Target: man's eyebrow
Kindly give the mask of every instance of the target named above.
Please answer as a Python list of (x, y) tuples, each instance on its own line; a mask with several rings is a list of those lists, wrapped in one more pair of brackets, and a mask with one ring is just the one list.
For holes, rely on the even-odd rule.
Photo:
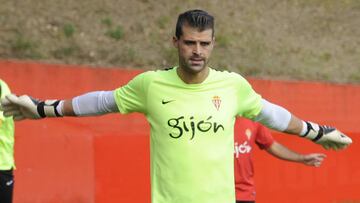
[(187, 42), (194, 42), (207, 43), (211, 43), (212, 40), (198, 40), (186, 39), (182, 41)]

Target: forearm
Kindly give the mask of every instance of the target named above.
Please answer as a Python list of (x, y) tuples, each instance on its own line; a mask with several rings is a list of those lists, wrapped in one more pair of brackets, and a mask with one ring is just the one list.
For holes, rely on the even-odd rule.
[(14, 120), (18, 121), (26, 119), (39, 119), (47, 117), (77, 116), (87, 116), (100, 115), (113, 112), (118, 112), (118, 110), (113, 93), (113, 91), (99, 91), (97, 92), (92, 92), (67, 100), (48, 100), (42, 101), (33, 98), (26, 95), (18, 96), (11, 94), (1, 99), (1, 107), (4, 112), (4, 116), (13, 116)]
[[(269, 102), (263, 99), (263, 106), (262, 110), (259, 115), (255, 118), (255, 121), (259, 122), (268, 127), (272, 129), (290, 134), (293, 134), (303, 136), (307, 134), (307, 126), (306, 122), (303, 121), (292, 114), (286, 109), (278, 105)], [(309, 139), (313, 139), (312, 135)]]
[(301, 120), (282, 107), (264, 100), (263, 101), (263, 106), (261, 111), (259, 114), (254, 120), (259, 122), (268, 127), (272, 129), (290, 134), (298, 135), (305, 138), (322, 145), (326, 149), (332, 148), (336, 150), (345, 148), (352, 143), (352, 140), (344, 134), (332, 127), (326, 126), (321, 126), (315, 123)]
[(65, 116), (76, 116), (76, 115), (73, 108), (72, 103), (72, 99), (68, 100), (63, 100), (61, 104), (60, 104), (61, 106), (59, 107), (59, 111), (61, 111), (62, 115)]
[(282, 107), (278, 105), (269, 102), (264, 99), (262, 101), (263, 107), (260, 113), (259, 114), (255, 119), (255, 121), (259, 122), (264, 125), (272, 129), (283, 132), (300, 135), (301, 132), (303, 127), (302, 121), (290, 113), (289, 111)]
[(280, 144), (275, 141), (267, 150), (267, 152), (276, 157), (283, 160), (295, 162), (300, 163), (302, 163), (306, 165), (311, 166), (319, 167), (322, 163), (326, 156), (325, 154), (319, 153), (301, 154), (293, 151)]
[(118, 112), (118, 108), (114, 98), (113, 91), (95, 91), (97, 92), (92, 92), (81, 95), (74, 98), (70, 101), (65, 102), (64, 108), (65, 114), (80, 116), (87, 116), (102, 115), (107, 113)]
[(305, 128), (304, 123), (301, 119), (297, 118), (296, 116), (292, 114), (291, 117), (290, 121), (287, 127), (284, 132), (291, 134), (299, 135), (303, 135), (304, 134), (303, 129)]
[(304, 155), (300, 154), (289, 149), (275, 141), (274, 142), (267, 150), (270, 154), (278, 158), (283, 160), (296, 162), (303, 163), (304, 161)]
[(46, 117), (65, 116), (89, 116), (100, 115), (108, 113), (117, 111), (117, 108), (115, 100), (113, 96), (113, 91), (98, 91), (94, 92), (90, 92), (73, 98), (68, 100), (61, 100), (53, 102), (58, 104), (53, 104), (49, 106), (46, 106), (47, 101), (45, 101), (44, 114)]

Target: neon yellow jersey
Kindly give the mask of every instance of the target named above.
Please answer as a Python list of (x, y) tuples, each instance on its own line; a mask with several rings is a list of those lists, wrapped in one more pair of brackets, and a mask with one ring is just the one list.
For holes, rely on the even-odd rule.
[[(9, 170), (14, 167), (15, 167), (14, 162), (14, 122), (11, 116), (9, 119), (9, 117), (5, 118), (2, 111), (0, 111), (0, 170)], [(10, 90), (7, 85), (4, 81), (0, 80), (1, 96), (1, 98), (5, 97), (5, 95), (10, 94)]]
[(126, 85), (116, 90), (114, 94), (120, 113), (140, 112), (145, 114), (151, 126), (150, 146), (151, 152), (151, 169), (152, 203), (235, 203), (235, 196), (233, 156), (233, 136), (235, 117), (240, 116), (251, 118), (255, 117), (260, 111), (262, 107), (260, 95), (256, 94), (246, 80), (238, 74), (218, 71), (211, 69), (209, 75), (205, 81), (200, 84), (186, 84), (177, 76), (176, 67), (169, 70), (151, 71), (140, 74)]

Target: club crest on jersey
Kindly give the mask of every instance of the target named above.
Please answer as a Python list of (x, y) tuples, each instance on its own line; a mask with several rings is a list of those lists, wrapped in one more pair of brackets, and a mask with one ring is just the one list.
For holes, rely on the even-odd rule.
[(246, 129), (245, 133), (248, 139), (249, 141), (252, 135), (252, 133), (250, 129)]
[(221, 100), (219, 96), (213, 96), (213, 97), (212, 101), (216, 109), (219, 110), (221, 104)]

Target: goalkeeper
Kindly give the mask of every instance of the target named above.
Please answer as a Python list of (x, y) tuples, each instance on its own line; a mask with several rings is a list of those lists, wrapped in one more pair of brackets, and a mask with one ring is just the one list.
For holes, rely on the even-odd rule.
[(179, 15), (173, 39), (173, 44), (178, 51), (179, 65), (166, 70), (150, 71), (141, 74), (132, 79), (128, 84), (111, 91), (100, 91), (87, 93), (70, 99), (40, 101), (25, 95), (21, 96), (9, 95), (1, 100), (1, 105), (5, 116), (13, 116), (14, 120), (37, 119), (48, 117), (77, 116), (92, 116), (119, 112), (123, 114), (134, 112), (139, 112), (145, 115), (151, 126), (150, 146), (151, 150), (151, 198), (153, 203), (195, 203), (199, 202), (214, 203), (224, 203), (235, 202), (233, 155), (233, 139), (235, 118), (239, 116), (248, 118), (276, 130), (298, 135), (321, 145), (327, 149), (344, 149), (351, 143), (351, 139), (334, 128), (320, 125), (315, 123), (301, 120), (282, 107), (267, 101), (254, 91), (248, 82), (240, 74), (218, 71), (209, 67), (208, 62), (215, 42), (214, 31), (214, 17), (202, 10), (191, 10)]

